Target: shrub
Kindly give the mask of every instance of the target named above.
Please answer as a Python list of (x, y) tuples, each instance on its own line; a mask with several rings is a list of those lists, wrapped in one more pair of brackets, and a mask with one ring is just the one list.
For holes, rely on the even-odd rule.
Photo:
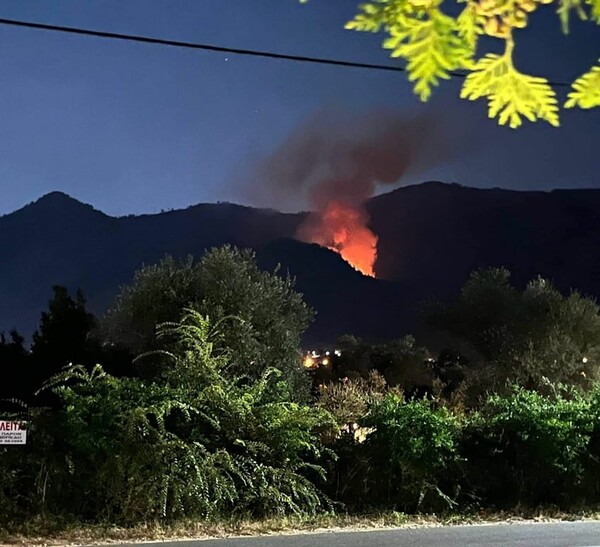
[(383, 377), (377, 371), (372, 371), (366, 379), (360, 377), (352, 379), (344, 378), (339, 381), (319, 386), (317, 402), (318, 406), (327, 410), (335, 419), (339, 427), (350, 426), (364, 419), (371, 405), (381, 400), (387, 390), (387, 386)]
[[(52, 380), (51, 386), (63, 405), (52, 421), (56, 424), (53, 454), (61, 453), (64, 463), (46, 474), (48, 510), (57, 513), (70, 513), (83, 518), (128, 522), (179, 517), (220, 516), (233, 511), (254, 516), (290, 513), (313, 513), (328, 506), (328, 501), (315, 485), (325, 474), (322, 463), (329, 453), (319, 439), (323, 428), (335, 426), (327, 411), (292, 402), (285, 395), (289, 389), (279, 379), (280, 371), (267, 370), (257, 382), (243, 382), (224, 374), (228, 362), (225, 354), (214, 356), (208, 319), (189, 309), (180, 323), (163, 325), (160, 337), (170, 339), (170, 351), (159, 351), (154, 357), (164, 360), (161, 376), (150, 381), (133, 378), (114, 378), (97, 365), (90, 373), (82, 367), (72, 367)], [(47, 469), (47, 457), (38, 461), (39, 470)]]
[(458, 483), (454, 478), (458, 472), (460, 422), (444, 407), (438, 407), (434, 401), (423, 399), (407, 400), (396, 394), (389, 394), (375, 407), (367, 424), (375, 428), (375, 432), (368, 438), (367, 443), (384, 467), (390, 501), (406, 510), (413, 510), (438, 506), (447, 507), (455, 504), (448, 493), (452, 487), (455, 491)]
[(478, 494), (490, 503), (502, 503), (511, 505), (515, 503), (557, 503), (563, 501), (573, 501), (582, 497), (585, 481), (586, 463), (589, 453), (591, 437), (595, 427), (590, 399), (572, 390), (561, 392), (546, 396), (521, 388), (515, 388), (509, 396), (490, 395), (480, 411), (471, 416), (465, 431), (465, 450), (470, 462), (468, 474)]

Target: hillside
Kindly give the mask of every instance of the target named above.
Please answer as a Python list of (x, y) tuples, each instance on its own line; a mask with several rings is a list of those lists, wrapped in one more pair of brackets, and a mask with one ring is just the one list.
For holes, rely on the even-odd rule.
[(446, 297), (457, 291), (473, 268), (506, 265), (519, 283), (540, 274), (553, 279), (563, 291), (575, 286), (590, 295), (600, 296), (600, 190), (585, 190), (542, 192), (519, 192), (496, 189), (484, 190), (439, 183), (427, 183), (400, 189), (374, 198), (368, 203), (372, 227), (380, 238), (377, 280), (361, 276), (333, 252), (292, 240), (303, 214), (290, 214), (229, 204), (204, 204), (161, 214), (113, 218), (62, 193), (54, 192), (11, 214), (0, 217), (0, 331), (14, 327), (30, 335), (49, 296), (53, 283), (83, 289), (94, 312), (103, 313), (121, 284), (129, 282), (135, 269), (143, 263), (156, 263), (166, 252), (176, 256), (199, 255), (208, 247), (228, 243), (256, 248), (260, 267), (271, 269), (278, 263), (297, 278), (297, 287), (318, 312), (317, 321), (307, 334), (306, 342), (327, 341), (344, 332), (373, 337), (389, 338), (415, 328), (414, 311), (417, 303), (430, 294)]
[(477, 189), (441, 183), (427, 183), (421, 185), (403, 188), (375, 198), (369, 204), (373, 228), (380, 238), (377, 271), (379, 276), (429, 287), (436, 294), (442, 296), (453, 294), (473, 269), (490, 266), (506, 266), (519, 284), (539, 275), (549, 278), (564, 292), (576, 288), (587, 294), (600, 296), (600, 190), (557, 190), (549, 192), (521, 192), (498, 189)]

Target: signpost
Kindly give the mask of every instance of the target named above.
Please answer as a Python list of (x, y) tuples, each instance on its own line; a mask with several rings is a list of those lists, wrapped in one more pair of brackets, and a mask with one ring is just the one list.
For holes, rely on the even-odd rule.
[(26, 444), (26, 436), (27, 432), (25, 428), (25, 422), (0, 420), (0, 445), (22, 445)]

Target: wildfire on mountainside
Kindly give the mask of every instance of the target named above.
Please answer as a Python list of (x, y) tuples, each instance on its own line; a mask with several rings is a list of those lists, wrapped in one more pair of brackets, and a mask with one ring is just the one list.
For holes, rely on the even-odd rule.
[(306, 242), (315, 243), (328, 248), (340, 254), (342, 258), (358, 271), (367, 276), (375, 277), (374, 267), (377, 256), (377, 237), (367, 226), (368, 216), (362, 207), (352, 205), (336, 200), (331, 200), (320, 213), (315, 213), (299, 228), (298, 238)]
[(449, 141), (440, 127), (438, 118), (420, 115), (410, 116), (387, 110), (349, 113), (325, 110), (318, 113), (297, 128), (270, 154), (259, 161), (254, 177), (245, 180), (252, 197), (268, 200), (269, 207), (276, 203), (286, 203), (286, 208), (295, 209), (300, 201), (305, 201), (312, 212), (307, 215), (295, 234), (299, 240), (318, 244), (338, 253), (357, 270), (367, 276), (375, 277), (378, 237), (369, 227), (370, 218), (365, 204), (376, 194), (379, 187), (397, 185), (410, 166), (413, 178), (420, 171), (450, 157)]

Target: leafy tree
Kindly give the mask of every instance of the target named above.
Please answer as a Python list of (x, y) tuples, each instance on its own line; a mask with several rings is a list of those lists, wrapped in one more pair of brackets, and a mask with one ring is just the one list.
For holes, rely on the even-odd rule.
[(28, 403), (34, 403), (35, 394), (46, 380), (70, 363), (75, 363), (90, 366), (102, 361), (107, 371), (115, 370), (122, 374), (130, 374), (132, 357), (128, 353), (116, 351), (109, 347), (102, 347), (96, 337), (97, 322), (95, 316), (86, 309), (86, 300), (79, 289), (73, 297), (65, 287), (54, 285), (52, 298), (49, 302), (47, 311), (42, 311), (38, 330), (34, 333), (30, 352), (25, 348), (25, 339), (15, 331), (10, 332), (11, 341), (7, 341), (5, 334), (0, 334), (0, 364), (4, 371), (5, 378), (11, 378), (11, 381), (3, 382), (0, 388), (0, 398), (17, 398)]
[[(532, 281), (521, 292), (510, 284), (510, 273), (503, 269), (491, 269), (474, 272), (463, 288), (459, 300), (449, 305), (434, 303), (429, 306), (427, 316), (429, 325), (450, 336), (450, 341), (461, 347), (461, 353), (469, 357), (470, 363), (487, 369), (488, 380), (497, 385), (507, 381), (516, 382), (527, 387), (541, 389), (549, 382), (563, 382), (586, 384), (600, 373), (600, 309), (594, 301), (575, 292), (565, 297), (547, 281), (541, 278)], [(479, 377), (482, 383), (485, 377)]]
[(144, 267), (136, 273), (133, 284), (123, 288), (115, 304), (104, 320), (104, 331), (111, 342), (125, 346), (135, 353), (151, 351), (157, 347), (156, 326), (160, 323), (177, 320), (183, 308), (189, 307), (211, 317), (215, 329), (220, 332), (218, 351), (227, 351), (230, 356), (230, 374), (245, 375), (253, 379), (259, 378), (266, 368), (273, 367), (279, 369), (298, 395), (308, 393), (308, 380), (300, 367), (299, 345), (301, 336), (314, 314), (294, 290), (292, 279), (279, 277), (278, 272), (268, 273), (258, 269), (253, 251), (226, 246), (210, 250), (198, 262), (190, 257), (180, 263), (169, 256), (156, 265)]
[(24, 343), (25, 339), (18, 331), (13, 329), (9, 333), (10, 341), (7, 340), (5, 333), (0, 333), (0, 346), (3, 350), (8, 352), (16, 357), (21, 357), (26, 354)]
[[(559, 126), (559, 109), (557, 97), (547, 79), (522, 73), (514, 66), (515, 32), (528, 26), (530, 15), (543, 5), (555, 4), (564, 33), (568, 33), (570, 17), (574, 15), (600, 25), (600, 0), (457, 0), (456, 4), (450, 0), (373, 0), (359, 5), (359, 14), (345, 25), (347, 29), (375, 33), (384, 32), (386, 36), (382, 46), (391, 51), (391, 56), (405, 60), (409, 80), (414, 83), (414, 90), (423, 102), (429, 100), (433, 88), (459, 71), (466, 76), (461, 92), (461, 98), (472, 100), (483, 98), (488, 100), (489, 118), (497, 118), (499, 124), (516, 128), (521, 125), (523, 117), (530, 121), (544, 120), (554, 126)], [(580, 107), (586, 109), (600, 106), (600, 58), (598, 63), (574, 82), (564, 108)], [(503, 42), (503, 54), (489, 53), (478, 57), (478, 47), (483, 38)]]
[(157, 349), (156, 331), (157, 325), (169, 321), (176, 321), (181, 314), (182, 309), (196, 304), (202, 294), (199, 265), (191, 256), (179, 262), (167, 255), (160, 263), (143, 267), (135, 273), (132, 285), (122, 287), (114, 305), (101, 322), (101, 330), (104, 337), (111, 343), (128, 348), (134, 355)]

